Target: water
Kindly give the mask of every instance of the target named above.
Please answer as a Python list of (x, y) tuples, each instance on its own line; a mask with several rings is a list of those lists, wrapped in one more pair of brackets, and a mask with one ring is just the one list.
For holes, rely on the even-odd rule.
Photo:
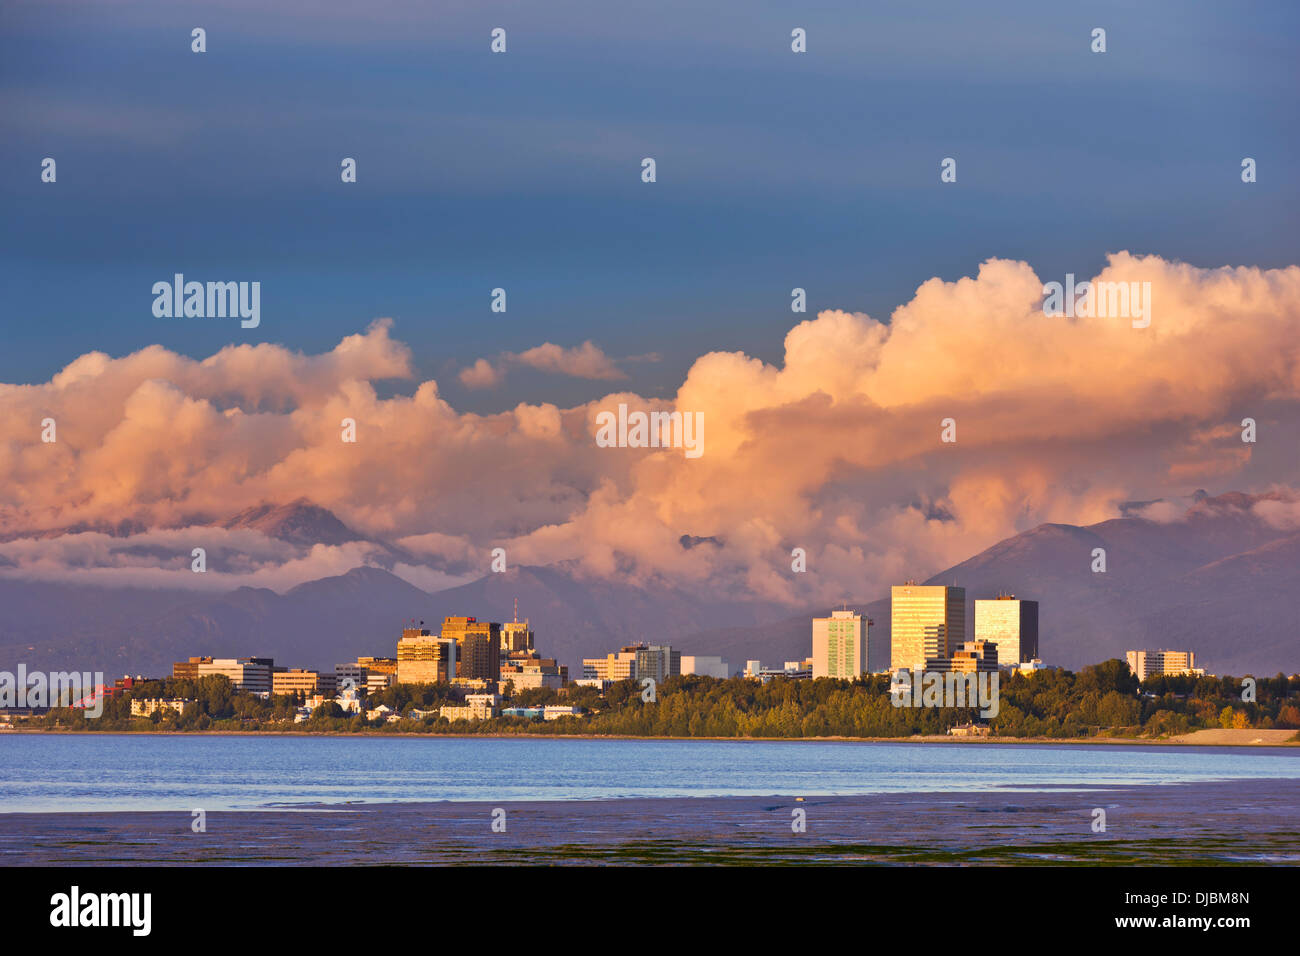
[(1300, 778), (1300, 748), (1251, 749), (1107, 745), (1033, 745), (677, 740), (322, 737), (11, 734), (0, 735), (0, 812), (227, 809), (246, 810), (297, 804), (363, 802), (576, 800), (620, 797), (811, 796), (890, 792), (1028, 790), (1261, 778)]

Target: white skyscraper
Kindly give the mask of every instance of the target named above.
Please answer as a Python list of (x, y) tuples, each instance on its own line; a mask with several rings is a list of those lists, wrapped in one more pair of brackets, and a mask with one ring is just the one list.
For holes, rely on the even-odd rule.
[(867, 621), (855, 611), (837, 610), (828, 618), (814, 618), (812, 624), (813, 655), (813, 678), (853, 679), (868, 673), (867, 632)]

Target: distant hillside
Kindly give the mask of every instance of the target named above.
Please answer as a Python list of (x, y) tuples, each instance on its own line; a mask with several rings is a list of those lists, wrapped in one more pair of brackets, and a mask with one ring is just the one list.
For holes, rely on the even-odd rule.
[(298, 544), (312, 545), (317, 543), (337, 545), (352, 541), (363, 540), (363, 536), (350, 529), (331, 512), (303, 498), (286, 505), (264, 504), (247, 509), (215, 524), (226, 529), (255, 529), (268, 536)]
[[(995, 544), (983, 552), (928, 579), (927, 584), (956, 584), (966, 588), (968, 636), (973, 636), (974, 600), (1005, 592), (1040, 602), (1041, 653), (1048, 662), (1074, 668), (1138, 648), (1190, 648), (1198, 652), (1198, 661), (1214, 673), (1300, 672), (1300, 534), (1270, 526), (1250, 510), (1255, 503), (1275, 496), (1230, 494), (1197, 501), (1178, 522), (1160, 523), (1136, 517), (1117, 518), (1086, 527), (1047, 523)], [(722, 649), (773, 664), (807, 656), (811, 649), (811, 610), (761, 627), (717, 629), (691, 636), (685, 643)], [(876, 622), (868, 640), (872, 668), (889, 666), (889, 600), (855, 604)], [(1092, 551), (1099, 547), (1106, 549), (1107, 572), (1092, 573)]]
[[(577, 670), (581, 660), (638, 640), (670, 642), (688, 653), (723, 655), (736, 671), (751, 657), (775, 665), (810, 654), (811, 618), (830, 607), (793, 608), (755, 600), (706, 597), (660, 583), (641, 585), (585, 578), (560, 567), (519, 567), (430, 595), (381, 568), (365, 567), (298, 586), (282, 594), (248, 587), (217, 595), (178, 590), (116, 589), (0, 578), (0, 669), (12, 669), (20, 661), (33, 668), (167, 673), (173, 661), (192, 654), (265, 655), (292, 666), (328, 667), (361, 654), (391, 655), (404, 620), (422, 620), (435, 631), (447, 614), (510, 620), (514, 599), (537, 631), (539, 648)], [(1193, 648), (1206, 668), (1221, 673), (1300, 671), (1300, 532), (1272, 527), (1250, 509), (1264, 497), (1232, 494), (1197, 501), (1179, 521), (1161, 523), (1130, 516), (1083, 527), (1048, 523), (1002, 541), (925, 582), (958, 584), (967, 588), (969, 626), (973, 628), (973, 600), (1005, 592), (1040, 601), (1043, 657), (1073, 669), (1139, 647)], [(249, 527), (302, 544), (358, 540), (352, 531), (326, 510), (303, 501), (248, 510), (221, 522), (223, 527)], [(889, 600), (861, 595), (856, 606), (874, 620), (869, 642), (872, 668), (885, 668), (889, 659)], [(1091, 572), (1092, 550), (1106, 548), (1107, 572)]]

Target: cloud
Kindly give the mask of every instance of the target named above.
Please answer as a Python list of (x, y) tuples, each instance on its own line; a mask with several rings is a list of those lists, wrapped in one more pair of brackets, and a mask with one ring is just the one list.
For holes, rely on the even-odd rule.
[(504, 368), (495, 367), (487, 360), (479, 357), (474, 364), (461, 370), (458, 376), (461, 383), (467, 387), (474, 389), (495, 387), (503, 381), (505, 376)]
[[(501, 383), (512, 366), (530, 367), (544, 372), (595, 381), (610, 381), (626, 379), (626, 375), (611, 358), (589, 340), (576, 347), (566, 348), (548, 342), (520, 353), (501, 353), (495, 364), (481, 357), (472, 365), (462, 370), (458, 377), (462, 384), (470, 388), (493, 388)], [(658, 361), (658, 355), (651, 353), (646, 355), (632, 357), (624, 361)]]
[(619, 380), (627, 377), (601, 349), (588, 340), (577, 347), (567, 349), (548, 342), (511, 357), (516, 363), (552, 373), (593, 380)]
[[(411, 382), (404, 393), (379, 397), (376, 381), (411, 379), (409, 353), (382, 321), (323, 355), (305, 356), (275, 345), (230, 347), (199, 363), (156, 346), (119, 358), (89, 352), (42, 385), (0, 387), (0, 532), (25, 541), (1, 573), (44, 573), (105, 565), (145, 573), (149, 559), (128, 560), (112, 549), (81, 558), (38, 535), (61, 527), (182, 526), (194, 513), (223, 516), (258, 503), (309, 498), (368, 536), (393, 539), (433, 571), (404, 567), (408, 580), (438, 582), (481, 570), (491, 547), (506, 547), (511, 565), (563, 563), (578, 573), (806, 603), (876, 595), (895, 580), (926, 577), (1016, 532), (1047, 521), (1085, 524), (1114, 517), (1122, 503), (1177, 499), (1198, 487), (1258, 491), (1294, 487), (1300, 410), (1300, 269), (1199, 268), (1119, 252), (1095, 279), (1152, 282), (1151, 327), (1136, 330), (1128, 319), (1044, 317), (1043, 281), (1025, 262), (989, 259), (972, 278), (928, 280), (886, 323), (860, 312), (829, 310), (790, 329), (779, 365), (739, 352), (711, 352), (696, 359), (672, 398), (616, 392), (572, 408), (526, 403), (488, 416), (459, 412), (440, 396), (437, 381)], [(596, 416), (621, 404), (645, 411), (702, 412), (706, 421), (704, 455), (688, 460), (680, 449), (597, 448)], [(374, 558), (345, 548), (289, 555), (255, 553), (239, 573), (269, 581), (277, 565), (308, 573)], [(567, 350), (548, 344), (506, 361), (603, 380), (608, 360), (593, 344)], [(1259, 419), (1259, 444), (1243, 444), (1239, 424), (1246, 415)], [(1260, 517), (1287, 528), (1293, 513), (1280, 504)], [(808, 574), (789, 571), (793, 547), (808, 551)], [(40, 442), (41, 418), (58, 422), (58, 442)], [(340, 421), (356, 420), (357, 442), (340, 441)], [(947, 417), (956, 420), (956, 443), (939, 440)]]

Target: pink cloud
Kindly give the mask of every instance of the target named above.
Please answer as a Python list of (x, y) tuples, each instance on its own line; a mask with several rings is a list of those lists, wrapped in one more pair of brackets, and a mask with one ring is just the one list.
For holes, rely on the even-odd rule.
[[(886, 323), (859, 312), (828, 310), (788, 331), (783, 361), (772, 365), (739, 351), (700, 355), (671, 399), (616, 393), (570, 408), (525, 403), (489, 416), (459, 412), (441, 397), (436, 381), (413, 383), (407, 393), (380, 398), (374, 382), (412, 377), (409, 352), (384, 321), (314, 357), (272, 345), (230, 347), (199, 363), (156, 346), (119, 358), (89, 352), (42, 385), (0, 385), (0, 530), (13, 534), (131, 519), (156, 528), (197, 512), (222, 515), (262, 502), (309, 498), (367, 534), (400, 539), (432, 567), (449, 567), (501, 545), (513, 564), (568, 562), (586, 574), (691, 582), (796, 602), (866, 594), (901, 576), (922, 577), (1044, 520), (1085, 524), (1114, 516), (1119, 502), (1184, 496), (1208, 475), (1219, 491), (1294, 487), (1300, 401), (1300, 267), (1207, 269), (1120, 252), (1095, 278), (1152, 283), (1152, 323), (1136, 330), (1128, 320), (1046, 317), (1041, 307), (1044, 281), (1026, 263), (989, 259), (972, 278), (927, 281)], [(688, 460), (679, 449), (599, 448), (594, 441), (596, 415), (621, 403), (643, 410), (702, 412), (707, 424), (703, 457)], [(511, 362), (598, 381), (614, 379), (618, 367), (591, 342), (569, 350), (548, 343), (495, 364), (483, 360), (460, 373), (484, 381)], [(816, 578), (791, 576), (789, 550), (804, 547)], [(1243, 446), (1238, 422), (1247, 414), (1260, 419), (1260, 444)], [(49, 415), (58, 422), (58, 443), (40, 442), (40, 421)], [(681, 535), (717, 538), (718, 546), (683, 549)], [(957, 443), (939, 441), (944, 418), (956, 420)], [(357, 422), (357, 443), (340, 441), (342, 419)], [(51, 568), (69, 562), (50, 551)]]

